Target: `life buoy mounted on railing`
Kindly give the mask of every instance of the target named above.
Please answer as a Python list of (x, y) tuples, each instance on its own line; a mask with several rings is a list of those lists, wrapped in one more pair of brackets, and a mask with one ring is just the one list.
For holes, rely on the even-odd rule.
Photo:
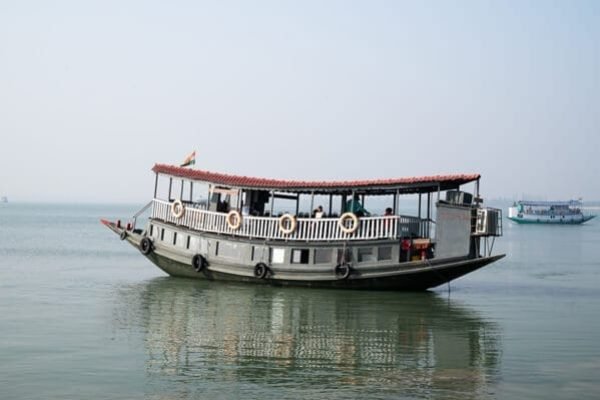
[(185, 211), (185, 207), (180, 199), (177, 199), (172, 203), (171, 208), (171, 212), (173, 216), (177, 219), (179, 219), (184, 216)]
[(234, 230), (234, 231), (239, 229), (241, 225), (242, 221), (242, 217), (240, 213), (236, 210), (232, 210), (227, 214), (226, 221), (230, 229)]
[[(351, 234), (357, 231), (359, 226), (359, 222), (358, 218), (355, 213), (349, 212), (345, 212), (347, 213), (342, 214), (338, 220), (338, 226), (344, 233)], [(349, 219), (353, 223), (349, 227), (345, 225)]]
[(282, 233), (288, 235), (292, 233), (296, 230), (297, 224), (295, 217), (288, 213), (283, 215), (279, 218), (279, 228)]

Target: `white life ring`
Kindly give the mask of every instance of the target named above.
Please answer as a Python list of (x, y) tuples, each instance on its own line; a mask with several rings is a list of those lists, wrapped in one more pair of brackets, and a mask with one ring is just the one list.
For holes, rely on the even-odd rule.
[(227, 215), (226, 219), (227, 225), (228, 225), (230, 229), (234, 230), (234, 231), (239, 229), (241, 225), (242, 221), (242, 217), (240, 213), (239, 212), (235, 210), (231, 210)]
[[(345, 212), (347, 213), (342, 214), (338, 220), (338, 227), (345, 233), (350, 234), (354, 233), (358, 229), (359, 223), (358, 218), (354, 213), (350, 212)], [(352, 223), (350, 227), (346, 227), (346, 222), (349, 218), (352, 222)]]
[(171, 208), (171, 212), (173, 216), (177, 219), (179, 219), (183, 216), (185, 212), (185, 208), (181, 200), (177, 199), (172, 203)]
[[(297, 224), (296, 220), (290, 213), (282, 215), (279, 219), (279, 228), (282, 233), (287, 235), (292, 233), (296, 230)], [(289, 224), (286, 228), (286, 221), (289, 221)]]

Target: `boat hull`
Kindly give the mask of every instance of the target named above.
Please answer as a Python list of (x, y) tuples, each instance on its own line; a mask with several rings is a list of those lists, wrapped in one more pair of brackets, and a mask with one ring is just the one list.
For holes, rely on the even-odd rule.
[(507, 218), (511, 219), (510, 220), (520, 224), (541, 224), (564, 225), (577, 225), (582, 224), (594, 218), (594, 216), (579, 216), (575, 217), (555, 218), (550, 218), (546, 216), (541, 216), (529, 217), (525, 216), (520, 218), (515, 216), (511, 216)]
[(397, 272), (377, 277), (362, 277), (359, 271), (355, 271), (347, 279), (336, 279), (332, 272), (332, 279), (326, 280), (313, 280), (308, 276), (296, 279), (279, 279), (275, 277), (268, 277), (264, 279), (224, 272), (220, 272), (218, 268), (224, 268), (228, 265), (211, 265), (203, 272), (196, 272), (189, 264), (185, 264), (157, 253), (146, 256), (154, 264), (171, 276), (218, 281), (227, 281), (246, 282), (258, 284), (267, 284), (277, 286), (290, 286), (324, 288), (375, 290), (408, 291), (422, 291), (437, 287), (485, 266), (504, 257), (504, 254), (492, 257), (485, 257), (457, 262), (441, 263), (434, 265), (428, 265), (423, 262), (421, 266), (415, 266), (409, 270), (402, 270), (404, 267), (399, 264)]
[[(323, 288), (377, 290), (400, 291), (422, 291), (442, 285), (485, 266), (504, 257), (504, 255), (486, 257), (450, 259), (442, 260), (435, 259), (393, 263), (375, 268), (354, 267), (345, 279), (336, 275), (334, 268), (329, 267), (293, 268), (289, 266), (271, 266), (266, 276), (261, 279), (254, 276), (254, 268), (253, 264), (226, 263), (221, 260), (209, 260), (208, 265), (199, 273), (192, 267), (191, 256), (166, 247), (157, 246), (144, 255), (159, 268), (171, 276), (216, 281), (231, 281), (280, 286), (293, 286)], [(127, 231), (123, 238), (139, 250), (141, 241), (145, 236), (141, 233), (136, 233)], [(106, 225), (116, 233), (121, 235), (123, 230), (111, 224)]]

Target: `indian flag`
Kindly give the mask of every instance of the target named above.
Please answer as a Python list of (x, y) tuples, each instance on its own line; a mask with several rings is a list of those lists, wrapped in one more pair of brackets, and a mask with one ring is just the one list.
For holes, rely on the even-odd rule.
[(194, 150), (193, 152), (186, 157), (183, 162), (183, 163), (179, 166), (184, 167), (196, 164), (195, 163), (195, 156), (196, 154)]

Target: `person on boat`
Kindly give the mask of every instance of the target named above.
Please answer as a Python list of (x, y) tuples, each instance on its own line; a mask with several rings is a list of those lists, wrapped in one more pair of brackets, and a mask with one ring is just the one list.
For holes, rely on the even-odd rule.
[(355, 214), (356, 216), (360, 217), (365, 216), (369, 216), (370, 214), (362, 205), (359, 200), (359, 198), (358, 194), (355, 194), (352, 199), (347, 202), (346, 207), (346, 212), (351, 212)]
[(320, 204), (313, 212), (312, 218), (323, 218), (324, 215), (323, 208)]

